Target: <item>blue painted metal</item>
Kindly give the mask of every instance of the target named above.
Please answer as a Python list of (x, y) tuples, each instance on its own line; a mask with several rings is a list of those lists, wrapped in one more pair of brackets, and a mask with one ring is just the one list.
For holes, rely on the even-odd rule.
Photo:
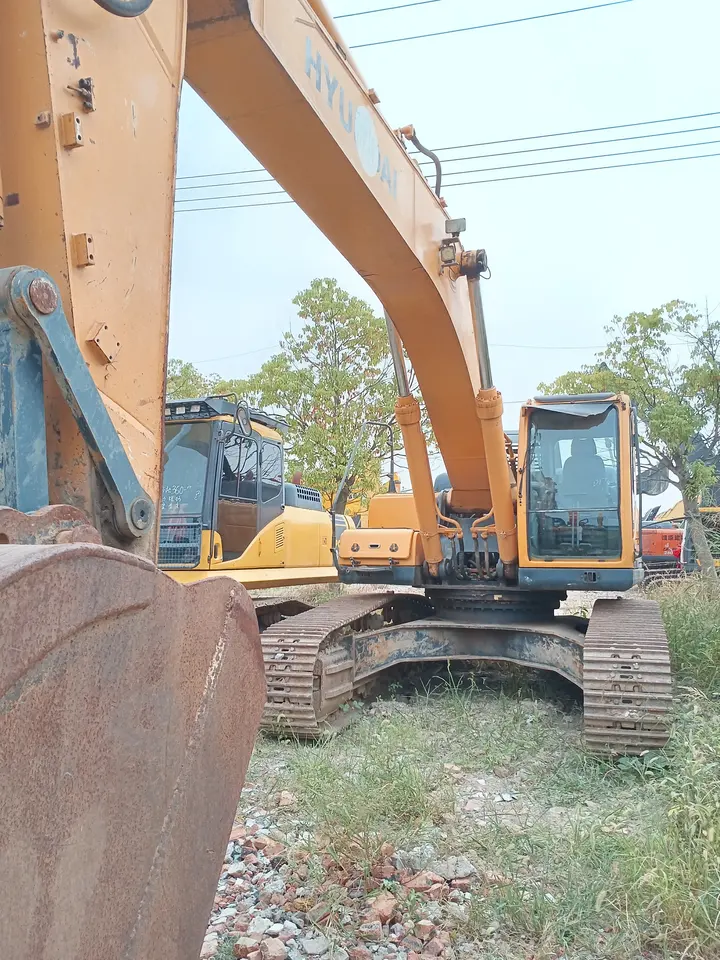
[(125, 18), (133, 18), (144, 14), (152, 4), (153, 0), (96, 0), (97, 4), (105, 10), (117, 16)]
[[(0, 270), (0, 307), (4, 306), (7, 317), (20, 330), (27, 329), (36, 342), (77, 422), (95, 466), (108, 492), (113, 506), (115, 526), (119, 535), (127, 539), (138, 538), (148, 533), (154, 518), (154, 504), (139, 482), (68, 324), (57, 289), (49, 276), (41, 271), (25, 266)], [(56, 302), (51, 312), (43, 313), (33, 305), (30, 287), (35, 280), (51, 286), (56, 295)], [(23, 418), (25, 412), (21, 411), (16, 420)]]
[(591, 565), (586, 568), (564, 568), (560, 567), (544, 568), (521, 568), (518, 573), (520, 586), (537, 590), (625, 591), (643, 580), (643, 567), (604, 569), (596, 565)]
[(24, 513), (35, 511), (49, 504), (48, 489), (42, 363), (40, 349), (27, 330), (12, 323), (4, 312), (4, 305), (0, 299), (0, 505), (7, 506)]

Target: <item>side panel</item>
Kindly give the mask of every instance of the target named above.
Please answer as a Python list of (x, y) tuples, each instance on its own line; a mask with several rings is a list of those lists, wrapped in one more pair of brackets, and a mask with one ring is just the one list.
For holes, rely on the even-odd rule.
[(329, 515), (323, 512), (292, 507), (286, 507), (281, 515), (274, 519), (261, 530), (239, 559), (213, 565), (213, 569), (220, 571), (231, 569), (240, 570), (259, 568), (301, 568), (324, 567), (335, 571), (330, 551), (331, 535), (331, 524)]
[[(157, 503), (159, 497), (164, 381), (166, 357), (177, 116), (185, 37), (185, 4), (180, 0), (156, 0), (146, 15), (132, 20), (115, 17), (90, 0), (27, 0), (4, 4), (0, 48), (0, 156), (6, 199), (4, 228), (0, 233), (0, 266), (25, 264), (46, 270), (58, 284), (70, 324), (142, 485)], [(50, 502), (75, 504), (101, 524), (102, 494), (73, 420), (50, 378), (46, 376)], [(79, 83), (92, 79), (94, 111), (85, 107)], [(156, 538), (152, 534), (130, 548), (154, 556)], [(103, 528), (105, 542), (114, 542), (111, 531)]]

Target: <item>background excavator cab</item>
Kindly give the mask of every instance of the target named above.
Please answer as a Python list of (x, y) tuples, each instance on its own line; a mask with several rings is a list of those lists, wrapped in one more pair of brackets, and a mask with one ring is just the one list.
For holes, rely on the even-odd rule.
[(243, 419), (238, 412), (242, 406), (221, 397), (171, 401), (166, 406), (165, 460), (160, 527), (159, 565), (175, 579), (187, 583), (222, 574), (232, 576), (248, 586), (265, 587), (301, 582), (332, 582), (338, 577), (330, 553), (331, 523), (318, 491), (293, 483), (284, 483), (284, 422), (261, 411), (243, 409)]

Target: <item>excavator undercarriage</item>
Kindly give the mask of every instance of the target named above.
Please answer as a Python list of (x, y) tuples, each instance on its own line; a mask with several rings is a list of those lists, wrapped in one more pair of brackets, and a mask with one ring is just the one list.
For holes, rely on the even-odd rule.
[(664, 746), (672, 695), (670, 667), (666, 636), (656, 602), (639, 599), (598, 600), (589, 619), (572, 616), (542, 617), (542, 608), (548, 606), (548, 598), (539, 598), (534, 611), (526, 594), (475, 592), (475, 605), (466, 590), (455, 596), (455, 610), (445, 596), (441, 605), (437, 601), (438, 590), (426, 595), (403, 593), (363, 593), (346, 596), (272, 624), (261, 633), (268, 692), (262, 727), (271, 732), (289, 732), (299, 737), (315, 738), (331, 730), (343, 704), (364, 692), (387, 668), (415, 662), (502, 661), (556, 673), (584, 691), (584, 731), (587, 747), (596, 754), (637, 754)]

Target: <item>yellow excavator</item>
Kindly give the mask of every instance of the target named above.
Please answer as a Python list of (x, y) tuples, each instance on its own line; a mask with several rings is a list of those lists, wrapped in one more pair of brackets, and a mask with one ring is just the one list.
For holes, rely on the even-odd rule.
[[(252, 408), (232, 396), (167, 401), (165, 409), (165, 442), (158, 564), (179, 583), (197, 583), (212, 575), (230, 576), (250, 589), (333, 582), (339, 578), (331, 553), (332, 529), (331, 516), (323, 507), (320, 491), (284, 481), (284, 436), (289, 428), (281, 419)], [(299, 609), (294, 601), (286, 600), (273, 605), (273, 616)], [(269, 601), (264, 606), (266, 617), (271, 611)]]
[[(480, 290), (488, 259), (460, 242), (465, 221), (449, 218), (441, 193), (441, 166), (410, 127), (391, 129), (321, 0), (6, 0), (0, 30), (0, 648), (0, 955), (18, 960), (197, 958), (259, 717), (313, 737), (385, 668), (405, 661), (496, 658), (553, 670), (584, 689), (587, 745), (599, 753), (635, 753), (664, 744), (671, 687), (667, 643), (656, 604), (636, 599), (598, 600), (589, 620), (554, 615), (568, 590), (624, 591), (641, 577), (638, 497), (642, 484), (633, 404), (626, 396), (540, 397), (523, 407), (516, 448), (502, 430), (502, 398), (492, 382)], [(344, 531), (330, 549), (342, 581), (379, 587), (262, 625), (242, 585), (220, 569), (186, 586), (158, 570), (171, 246), (179, 95), (183, 78), (200, 94), (367, 281), (385, 308), (398, 388), (397, 418), (402, 430), (413, 494), (378, 495), (370, 504), (367, 528)], [(413, 365), (447, 472), (447, 481), (434, 488), (417, 400), (410, 393), (401, 344)], [(253, 268), (273, 273), (292, 252), (285, 237), (265, 236)], [(432, 185), (423, 176), (410, 146), (436, 164)], [(415, 585), (416, 593), (393, 593), (394, 584)], [(198, 273), (200, 289), (214, 280)]]

